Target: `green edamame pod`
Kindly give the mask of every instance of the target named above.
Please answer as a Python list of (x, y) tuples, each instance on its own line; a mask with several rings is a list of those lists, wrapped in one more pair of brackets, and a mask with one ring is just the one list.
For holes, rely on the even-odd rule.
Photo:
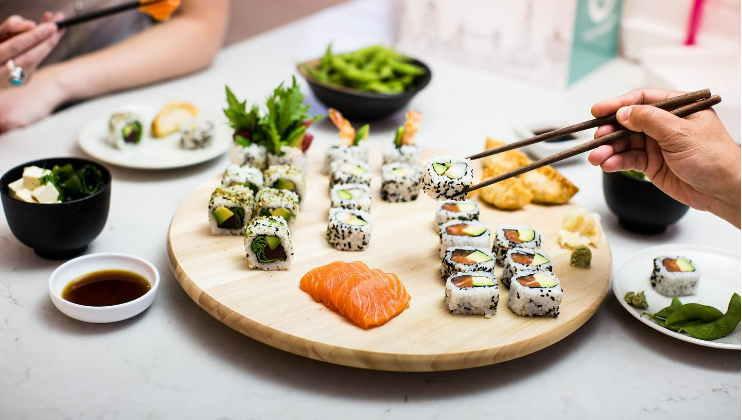
[(664, 325), (666, 329), (667, 328), (671, 330), (676, 332), (680, 331), (680, 330), (690, 326), (701, 325), (706, 323), (706, 321), (700, 320), (690, 320), (692, 321), (687, 321), (682, 323), (679, 325), (670, 326)]
[(682, 306), (682, 302), (676, 297), (673, 297), (672, 300), (671, 305), (665, 308), (664, 308), (655, 314), (654, 315), (661, 318), (666, 318), (673, 312)]
[(713, 322), (699, 325), (683, 327), (683, 331), (692, 337), (704, 340), (714, 340), (725, 336), (732, 332), (740, 322), (741, 312), (741, 299), (739, 294), (735, 293), (730, 300), (727, 312), (719, 318)]
[(669, 326), (678, 326), (687, 321), (694, 320), (703, 320), (707, 322), (713, 322), (723, 315), (719, 310), (711, 306), (694, 303), (689, 303), (682, 306), (666, 317), (666, 324)]

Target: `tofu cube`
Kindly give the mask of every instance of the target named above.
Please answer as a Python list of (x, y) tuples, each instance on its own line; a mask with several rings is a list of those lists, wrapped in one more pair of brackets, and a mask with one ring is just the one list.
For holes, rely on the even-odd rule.
[(23, 180), (24, 188), (31, 190), (33, 190), (41, 185), (40, 179), (52, 171), (35, 166), (34, 166), (24, 168), (23, 176)]
[(22, 189), (17, 193), (15, 194), (15, 198), (21, 201), (30, 202), (30, 203), (34, 203), (37, 201), (32, 197), (32, 193), (30, 190), (26, 189)]
[(24, 182), (23, 178), (21, 178), (9, 184), (8, 185), (11, 197), (15, 198), (18, 193), (22, 190), (24, 189)]
[(56, 203), (60, 197), (58, 192), (52, 183), (47, 183), (34, 189), (32, 193), (32, 197), (40, 203), (45, 204), (49, 204)]

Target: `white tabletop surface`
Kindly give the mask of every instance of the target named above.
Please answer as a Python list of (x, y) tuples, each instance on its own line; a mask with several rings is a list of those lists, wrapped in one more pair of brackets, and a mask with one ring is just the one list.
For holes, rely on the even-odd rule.
[[(53, 306), (46, 292), (49, 275), (60, 262), (42, 260), (13, 237), (3, 217), (0, 230), (0, 419), (150, 419), (357, 418), (449, 418), (463, 413), (467, 418), (598, 418), (621, 419), (702, 418), (740, 419), (740, 353), (694, 346), (657, 333), (627, 314), (610, 292), (596, 315), (574, 334), (545, 350), (502, 364), (463, 371), (411, 374), (368, 371), (314, 361), (266, 346), (228, 328), (199, 308), (182, 290), (171, 273), (166, 256), (166, 231), (176, 208), (195, 186), (219, 173), (229, 162), (226, 156), (201, 166), (165, 172), (142, 172), (113, 168), (114, 182), (110, 215), (105, 229), (86, 252), (129, 252), (153, 261), (164, 278), (154, 306), (133, 320), (107, 325), (86, 324), (66, 317)], [(320, 55), (331, 40), (339, 51), (391, 39), (390, 8), (387, 3), (369, 0), (339, 6), (224, 49), (209, 70), (192, 76), (91, 101), (66, 109), (32, 126), (0, 136), (0, 171), (39, 157), (83, 155), (76, 145), (77, 130), (90, 118), (129, 103), (161, 103), (180, 98), (217, 110), (224, 104), (224, 83), (251, 101), (262, 100), (277, 83), (290, 77), (296, 62)], [(591, 103), (642, 85), (643, 70), (622, 60), (614, 60), (565, 91), (553, 90), (431, 56), (421, 56), (434, 71), (433, 83), (412, 102), (425, 115), (421, 135), (428, 145), (474, 152), (481, 148), (486, 135), (513, 141), (512, 123), (536, 114), (574, 122), (588, 119)], [(664, 243), (697, 243), (725, 247), (739, 253), (741, 232), (710, 214), (692, 210), (677, 224), (658, 236), (640, 236), (621, 229), (603, 201), (600, 170), (582, 161), (558, 168), (582, 189), (572, 200), (601, 215), (616, 266), (638, 248)], [(373, 125), (371, 141), (388, 141), (399, 116)], [(327, 122), (314, 129), (318, 148), (337, 134)], [(313, 101), (313, 113), (325, 110)]]

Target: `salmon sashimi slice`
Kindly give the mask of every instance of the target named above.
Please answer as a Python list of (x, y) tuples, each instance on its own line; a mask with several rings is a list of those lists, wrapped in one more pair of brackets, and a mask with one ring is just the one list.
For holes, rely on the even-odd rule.
[(381, 326), (408, 308), (411, 298), (396, 274), (392, 273), (386, 273), (378, 269), (371, 269), (362, 262), (356, 261), (351, 263), (335, 262), (319, 267), (314, 268), (302, 277), (300, 284), (300, 289), (309, 294), (318, 302), (322, 302), (329, 308), (338, 312), (364, 329)]

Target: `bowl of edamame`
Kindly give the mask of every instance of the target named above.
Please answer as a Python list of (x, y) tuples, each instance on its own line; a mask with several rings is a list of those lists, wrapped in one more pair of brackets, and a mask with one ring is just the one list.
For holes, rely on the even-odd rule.
[(405, 107), (417, 93), (427, 86), (432, 77), (431, 69), (420, 61), (403, 55), (391, 48), (375, 44), (352, 52), (333, 54), (330, 46), (323, 57), (298, 64), (298, 70), (307, 81), (315, 96), (325, 105), (339, 110), (347, 118), (361, 120), (376, 120), (392, 114)]

